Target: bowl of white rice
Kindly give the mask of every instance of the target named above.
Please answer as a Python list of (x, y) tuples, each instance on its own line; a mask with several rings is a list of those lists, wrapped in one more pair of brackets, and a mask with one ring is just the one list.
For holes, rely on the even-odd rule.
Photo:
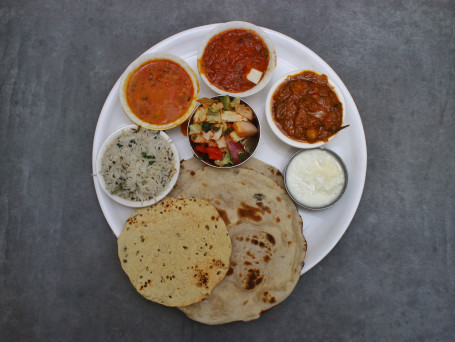
[(110, 198), (123, 205), (137, 208), (151, 205), (162, 199), (171, 191), (177, 180), (180, 166), (178, 152), (174, 144), (167, 134), (162, 131), (151, 130), (135, 125), (130, 125), (121, 128), (110, 135), (102, 145), (98, 153), (96, 163), (96, 176), (101, 187)]

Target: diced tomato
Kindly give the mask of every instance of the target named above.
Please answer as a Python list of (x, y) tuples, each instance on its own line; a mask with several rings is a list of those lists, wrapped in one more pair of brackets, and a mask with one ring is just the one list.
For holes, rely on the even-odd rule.
[(223, 158), (223, 153), (219, 148), (215, 147), (205, 147), (201, 145), (197, 145), (195, 149), (200, 152), (208, 154), (209, 159), (216, 160), (222, 160)]

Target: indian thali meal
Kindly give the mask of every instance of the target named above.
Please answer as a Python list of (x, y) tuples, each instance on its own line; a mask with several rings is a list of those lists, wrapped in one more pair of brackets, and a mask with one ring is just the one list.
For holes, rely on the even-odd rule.
[[(239, 95), (248, 96), (261, 89), (270, 79), (277, 61), (271, 41), (261, 29), (249, 23), (231, 22), (216, 26), (201, 43), (198, 62), (199, 75), (217, 90), (219, 96), (198, 98), (199, 88), (197, 79), (189, 66), (178, 57), (167, 54), (145, 54), (132, 63), (122, 75), (120, 86), (120, 100), (125, 113), (137, 125), (119, 130), (106, 140), (99, 152), (96, 165), (99, 184), (111, 198), (122, 204), (137, 208), (126, 221), (118, 240), (118, 252), (122, 268), (137, 291), (148, 300), (168, 306), (177, 307), (193, 320), (207, 324), (220, 324), (257, 319), (262, 313), (284, 301), (294, 289), (300, 277), (307, 249), (298, 207), (320, 209), (333, 204), (343, 194), (347, 181), (346, 167), (338, 156), (327, 149), (315, 148), (317, 142), (325, 142), (343, 128), (343, 104), (329, 85), (325, 75), (306, 71), (279, 80), (268, 94), (274, 125), (291, 138), (310, 144), (291, 158), (284, 176), (277, 168), (251, 156), (258, 145), (260, 131), (258, 115)], [(179, 162), (177, 148), (162, 130), (185, 124), (188, 118), (187, 138), (195, 156)]]
[(201, 106), (197, 108), (188, 125), (188, 134), (194, 153), (206, 163), (213, 166), (224, 167), (236, 166), (247, 160), (252, 154), (257, 146), (259, 139), (259, 122), (251, 107), (238, 97), (233, 98), (228, 95), (211, 98), (202, 98), (197, 101), (201, 103)]

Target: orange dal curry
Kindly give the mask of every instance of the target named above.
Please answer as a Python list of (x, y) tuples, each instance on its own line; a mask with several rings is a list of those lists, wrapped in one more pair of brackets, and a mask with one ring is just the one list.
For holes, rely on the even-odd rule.
[(128, 83), (126, 92), (128, 105), (136, 116), (143, 121), (152, 124), (161, 125), (174, 122), (186, 113), (193, 99), (194, 90), (191, 78), (183, 68), (175, 62), (164, 59), (159, 59), (146, 62), (136, 69)]

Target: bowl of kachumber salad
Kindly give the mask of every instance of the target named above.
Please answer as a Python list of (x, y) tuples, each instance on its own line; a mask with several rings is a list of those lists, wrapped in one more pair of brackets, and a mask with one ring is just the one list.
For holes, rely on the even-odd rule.
[(243, 100), (238, 97), (232, 97), (228, 95), (197, 99), (200, 105), (191, 117), (188, 126), (188, 138), (192, 149), (194, 153), (203, 163), (216, 168), (227, 168), (239, 166), (248, 160), (254, 153), (259, 143), (260, 135), (260, 125), (258, 117), (252, 108)]

